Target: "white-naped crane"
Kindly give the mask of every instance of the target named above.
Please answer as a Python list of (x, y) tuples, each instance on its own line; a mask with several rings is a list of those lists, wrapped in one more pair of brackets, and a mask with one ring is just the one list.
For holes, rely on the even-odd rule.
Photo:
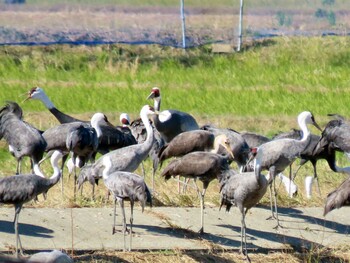
[(89, 121), (84, 121), (73, 117), (64, 113), (55, 107), (54, 103), (51, 101), (43, 89), (39, 87), (34, 87), (29, 90), (27, 94), (27, 98), (24, 100), (33, 99), (40, 100), (45, 106), (55, 117), (61, 124), (65, 123), (78, 122), (87, 122)]
[[(182, 176), (189, 179), (193, 179), (196, 187), (197, 193), (200, 199), (201, 215), (201, 226), (199, 232), (200, 234), (204, 233), (204, 199), (206, 191), (211, 181), (221, 178), (224, 172), (230, 169), (229, 163), (229, 155), (225, 155), (225, 156), (210, 152), (197, 151), (189, 153), (179, 158), (172, 160), (164, 169), (161, 174), (161, 177), (164, 177), (166, 181), (173, 177), (178, 176)], [(201, 192), (196, 182), (197, 179), (203, 183), (202, 191)], [(232, 152), (229, 153), (232, 155)]]
[[(108, 157), (103, 158), (103, 163), (104, 169), (102, 173), (102, 177), (105, 185), (109, 191), (113, 194), (114, 198), (113, 226), (112, 234), (116, 234), (116, 203), (118, 202), (121, 208), (122, 214), (122, 224), (123, 222), (122, 230), (124, 242), (124, 251), (126, 251), (126, 232), (129, 232), (130, 238), (129, 247), (129, 251), (131, 251), (132, 243), (132, 233), (134, 214), (133, 215), (134, 206), (135, 202), (140, 201), (142, 211), (143, 213), (146, 203), (149, 203), (152, 207), (152, 199), (151, 194), (143, 178), (136, 174), (129, 172), (121, 171), (117, 171), (110, 173), (112, 165), (112, 161), (109, 155)], [(130, 219), (130, 230), (127, 229), (124, 202), (126, 200), (130, 201), (130, 208), (131, 212)]]
[[(261, 145), (257, 148), (257, 152), (256, 157), (259, 161), (259, 167), (255, 167), (256, 172), (260, 173), (263, 170), (269, 170), (269, 176), (272, 177), (272, 181), (275, 182), (274, 178), (280, 173), (284, 171), (290, 164), (294, 162), (296, 158), (300, 157), (300, 154), (303, 152), (310, 142), (311, 138), (311, 134), (309, 130), (307, 125), (310, 124), (314, 125), (317, 129), (322, 130), (315, 121), (314, 117), (311, 112), (307, 111), (303, 111), (298, 116), (298, 124), (303, 133), (302, 139), (291, 139), (289, 138), (274, 140)], [(275, 184), (273, 183), (273, 195), (275, 211), (277, 223), (277, 227), (281, 226), (278, 219), (277, 202), (276, 198), (277, 193), (275, 188)], [(272, 200), (271, 201), (271, 210), (274, 218)], [(270, 184), (270, 193), (272, 193), (271, 188), (272, 188), (272, 184)]]
[[(186, 131), (195, 130), (199, 129), (198, 123), (193, 116), (187, 113), (178, 110), (170, 109), (161, 111), (158, 115), (153, 117), (153, 122), (156, 128), (159, 132), (162, 138), (164, 139), (165, 143), (169, 143), (175, 136), (181, 133)], [(154, 99), (154, 106), (155, 110), (160, 111), (161, 101), (160, 89), (157, 87), (153, 87), (147, 99)]]
[(101, 126), (106, 123), (112, 126), (109, 122), (106, 116), (102, 113), (98, 112), (92, 116), (90, 126), (84, 126), (82, 122), (78, 127), (72, 127), (67, 134), (66, 143), (67, 150), (72, 153), (72, 158), (74, 166), (74, 196), (76, 192), (76, 182), (77, 178), (76, 169), (77, 165), (80, 169), (84, 165), (89, 161), (93, 163), (95, 160), (95, 158), (102, 133)]
[[(245, 217), (249, 209), (250, 209), (258, 203), (265, 194), (268, 186), (271, 182), (273, 178), (270, 176), (268, 180), (265, 175), (261, 174), (260, 163), (260, 159), (254, 159), (254, 167), (256, 167), (256, 170), (251, 172), (245, 172), (237, 173), (232, 170), (229, 170), (221, 181), (220, 184), (220, 191), (221, 199), (220, 210), (222, 206), (226, 206), (226, 210), (228, 213), (233, 205), (237, 207), (241, 213), (241, 251), (246, 257), (249, 262), (250, 262), (247, 249), (246, 232), (246, 228)], [(256, 152), (252, 153), (256, 155)], [(244, 248), (242, 247), (244, 242)], [(258, 156), (261, 157), (262, 155)]]
[[(103, 155), (93, 164), (88, 166), (84, 166), (81, 170), (79, 176), (82, 179), (78, 179), (78, 183), (84, 182), (83, 178), (93, 178), (97, 179), (102, 178), (102, 172), (104, 168), (104, 158), (111, 158), (112, 165), (110, 168), (110, 173), (117, 171), (123, 171), (134, 172), (139, 166), (148, 156), (154, 142), (154, 138), (152, 126), (148, 120), (148, 117), (152, 115), (157, 113), (154, 108), (148, 105), (142, 107), (140, 112), (140, 116), (145, 126), (147, 132), (147, 136), (146, 140), (142, 143), (132, 145), (115, 150)], [(80, 188), (82, 184), (78, 184), (78, 188)]]
[(349, 177), (344, 181), (343, 181), (341, 185), (336, 189), (328, 194), (326, 200), (324, 210), (324, 216), (325, 216), (331, 211), (335, 209), (338, 209), (344, 206), (349, 206), (350, 204), (350, 177)]
[[(129, 137), (124, 135), (124, 133), (120, 130), (110, 125), (106, 124), (101, 126), (102, 134), (103, 134), (100, 141), (99, 145), (98, 150), (102, 155), (110, 151), (136, 143), (135, 140), (131, 141)], [(46, 94), (42, 88), (38, 87), (34, 87), (28, 92), (26, 100), (31, 99), (36, 99), (41, 101), (45, 106), (55, 117), (61, 124), (64, 124), (81, 122), (89, 124), (89, 121), (85, 121), (77, 119), (64, 113), (56, 108), (53, 103)]]
[(45, 177), (39, 167), (39, 161), (42, 159), (47, 143), (39, 130), (34, 127), (28, 123), (22, 120), (22, 110), (17, 103), (12, 101), (8, 101), (0, 110), (0, 139), (3, 138), (5, 139), (9, 146), (10, 153), (15, 157), (17, 161), (16, 174), (21, 174), (21, 160), (26, 156), (30, 157), (31, 162), (32, 172), (42, 177)]
[[(204, 130), (208, 131), (212, 133), (216, 136), (221, 134), (225, 134), (228, 140), (234, 157), (233, 161), (237, 164), (239, 170), (243, 170), (249, 159), (250, 151), (249, 145), (247, 143), (240, 133), (232, 129), (226, 128), (218, 128), (212, 125), (205, 125), (200, 128)], [(225, 151), (221, 152), (219, 150), (219, 153), (225, 153)]]
[(59, 181), (61, 175), (61, 171), (58, 165), (59, 158), (62, 158), (62, 154), (58, 150), (52, 154), (51, 159), (51, 163), (54, 170), (53, 175), (49, 178), (39, 176), (35, 174), (20, 174), (15, 176), (11, 176), (0, 178), (0, 203), (5, 204), (11, 204), (15, 206), (14, 228), (16, 237), (16, 255), (18, 258), (18, 248), (20, 251), (21, 255), (23, 255), (23, 250), (18, 230), (18, 222), (19, 214), (22, 208), (23, 204), (27, 203), (35, 198), (40, 194), (46, 193), (51, 188)]

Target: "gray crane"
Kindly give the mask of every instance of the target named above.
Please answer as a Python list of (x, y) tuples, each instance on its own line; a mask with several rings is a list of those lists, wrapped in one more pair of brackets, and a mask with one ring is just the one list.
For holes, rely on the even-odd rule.
[[(177, 159), (173, 159), (164, 169), (161, 174), (161, 177), (164, 177), (166, 181), (171, 178), (179, 175), (190, 179), (194, 179), (195, 186), (200, 199), (201, 213), (201, 227), (199, 231), (200, 234), (204, 233), (204, 198), (205, 194), (210, 182), (218, 178), (222, 177), (222, 174), (229, 169), (229, 156), (225, 154), (225, 156), (210, 152), (202, 152), (198, 151), (189, 153)], [(202, 192), (201, 193), (196, 181), (198, 178), (203, 184)]]
[[(116, 234), (115, 224), (116, 226), (116, 203), (118, 202), (120, 206), (122, 211), (123, 222), (122, 230), (124, 241), (124, 251), (126, 251), (126, 232), (128, 231), (130, 236), (129, 251), (131, 251), (132, 241), (133, 213), (134, 203), (139, 200), (143, 213), (146, 203), (149, 203), (152, 207), (152, 199), (151, 194), (143, 178), (136, 174), (129, 172), (121, 171), (117, 171), (110, 173), (110, 171), (113, 165), (111, 158), (108, 156), (103, 159), (104, 169), (102, 173), (103, 180), (105, 185), (110, 192), (113, 193), (114, 199), (113, 226), (112, 234)], [(130, 230), (127, 230), (124, 203), (125, 199), (130, 201), (131, 214), (130, 219)]]
[[(168, 143), (177, 135), (185, 131), (195, 130), (200, 129), (196, 121), (193, 116), (187, 113), (180, 111), (170, 109), (172, 110), (167, 110), (161, 111), (158, 115), (153, 117), (153, 121), (156, 128), (159, 132), (166, 143)], [(160, 111), (161, 100), (160, 89), (156, 87), (153, 87), (151, 92), (147, 99), (154, 99), (154, 106), (155, 110)]]
[(22, 110), (19, 105), (15, 102), (10, 101), (0, 109), (0, 139), (4, 138), (8, 144), (11, 153), (17, 160), (16, 174), (21, 173), (21, 161), (24, 156), (29, 156), (31, 160), (33, 172), (38, 175), (44, 177), (44, 176), (39, 167), (38, 163), (42, 159), (47, 143), (41, 133), (35, 128), (33, 126), (22, 120)]
[[(329, 121), (322, 132), (321, 138), (320, 138), (313, 151), (313, 155), (317, 155), (321, 152), (326, 151), (333, 151), (331, 150), (343, 152), (349, 157), (350, 155), (350, 122), (342, 118), (337, 118), (337, 119)], [(330, 165), (330, 168), (335, 172), (341, 172), (345, 173), (350, 174), (350, 167), (346, 167), (342, 168), (337, 166), (334, 161), (333, 166)]]
[(106, 158), (110, 158), (112, 162), (112, 165), (110, 169), (110, 173), (117, 171), (121, 171), (134, 172), (138, 167), (142, 161), (146, 159), (151, 149), (154, 142), (154, 138), (153, 131), (152, 127), (148, 120), (148, 116), (150, 116), (157, 113), (154, 108), (148, 105), (142, 107), (140, 112), (140, 116), (145, 126), (147, 133), (147, 138), (143, 143), (139, 144), (132, 145), (115, 150), (108, 153), (102, 156), (93, 164), (88, 166), (84, 166), (81, 170), (79, 175), (80, 179), (78, 178), (78, 188), (82, 187), (79, 182), (84, 182), (83, 178), (96, 178), (94, 179), (102, 178), (102, 172), (104, 168), (103, 159)]
[[(319, 135), (311, 134), (310, 142), (308, 145), (300, 155), (300, 161), (299, 165), (293, 175), (291, 179), (293, 182), (300, 168), (305, 164), (310, 161), (313, 167), (313, 180), (316, 180), (317, 184), (316, 185), (320, 197), (321, 195), (318, 178), (317, 169), (317, 162), (322, 159), (326, 160), (330, 168), (334, 171), (336, 171), (336, 167), (335, 162), (336, 155), (335, 150), (330, 147), (324, 148), (316, 153), (314, 155), (313, 151), (315, 148), (321, 137)], [(273, 137), (274, 141), (276, 139), (288, 138), (295, 139), (302, 139), (302, 131), (297, 129), (292, 129), (291, 131), (277, 134)]]
[[(225, 174), (224, 178), (220, 183), (220, 187), (221, 203), (220, 208), (225, 205), (226, 207), (226, 211), (229, 212), (233, 204), (238, 208), (241, 213), (241, 251), (246, 257), (249, 262), (250, 262), (247, 249), (246, 234), (246, 228), (245, 217), (249, 209), (250, 209), (258, 203), (265, 194), (268, 186), (274, 178), (270, 176), (268, 181), (263, 174), (261, 174), (259, 169), (260, 163), (260, 159), (255, 159), (254, 162), (255, 171), (251, 172), (236, 173), (232, 170), (230, 170)], [(244, 251), (243, 248), (243, 242), (244, 244)]]
[[(106, 123), (112, 126), (109, 122), (106, 116), (102, 113), (95, 113), (91, 119), (91, 127), (86, 127), (82, 124), (77, 127), (72, 127), (68, 133), (66, 140), (66, 144), (67, 150), (72, 153), (72, 158), (74, 166), (73, 170), (74, 174), (74, 196), (76, 192), (76, 182), (77, 178), (76, 171), (76, 165), (80, 168), (84, 165), (89, 161), (94, 162), (98, 147), (100, 139), (102, 135), (101, 125)], [(76, 161), (78, 158), (78, 164)]]
[(324, 216), (328, 214), (332, 210), (341, 208), (343, 206), (349, 206), (350, 204), (350, 177), (348, 177), (339, 187), (327, 195), (327, 196), (324, 209)]
[(226, 128), (217, 128), (211, 125), (205, 125), (200, 128), (204, 130), (208, 131), (212, 133), (216, 136), (221, 134), (225, 134), (228, 138), (232, 153), (233, 153), (234, 159), (233, 161), (238, 165), (239, 170), (243, 170), (249, 159), (250, 150), (249, 146), (245, 140), (240, 133), (232, 129)]
[[(273, 182), (276, 175), (284, 171), (286, 167), (290, 166), (290, 164), (294, 162), (306, 148), (310, 142), (311, 138), (311, 134), (306, 124), (313, 124), (317, 129), (322, 130), (315, 121), (312, 113), (308, 111), (303, 111), (298, 116), (298, 124), (304, 134), (300, 140), (287, 138), (283, 139), (273, 140), (264, 144), (260, 145), (257, 150), (256, 158), (260, 161), (260, 166), (255, 168), (259, 174), (263, 170), (268, 170)], [(276, 227), (280, 227), (278, 216), (277, 207), (277, 202), (276, 197), (277, 193), (275, 188), (275, 184), (273, 188), (274, 196), (274, 203), (276, 215), (277, 225)], [(270, 183), (270, 193), (272, 193), (271, 189), (272, 185)], [(272, 205), (272, 200), (271, 202), (271, 210), (273, 213)], [(274, 218), (274, 214), (272, 213), (272, 214)]]
[(16, 255), (18, 258), (18, 244), (20, 251), (21, 255), (23, 255), (23, 250), (18, 230), (18, 222), (19, 214), (22, 208), (23, 204), (28, 202), (32, 200), (40, 194), (45, 193), (59, 181), (61, 173), (58, 163), (59, 159), (62, 158), (62, 154), (58, 151), (53, 153), (51, 159), (51, 163), (54, 170), (53, 175), (49, 178), (41, 177), (35, 174), (22, 174), (14, 176), (11, 176), (0, 178), (0, 203), (7, 204), (13, 204), (15, 208), (14, 226), (16, 238)]

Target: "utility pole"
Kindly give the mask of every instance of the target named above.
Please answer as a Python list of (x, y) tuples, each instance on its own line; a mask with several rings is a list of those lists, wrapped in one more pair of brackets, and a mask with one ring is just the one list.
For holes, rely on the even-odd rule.
[(185, 22), (184, 5), (184, 0), (180, 0), (181, 8), (181, 12), (182, 28), (182, 46), (184, 50), (186, 47), (186, 27)]
[(239, 31), (238, 42), (237, 51), (239, 52), (241, 50), (242, 40), (242, 30), (243, 24), (242, 26), (243, 22), (243, 10), (244, 0), (240, 0), (240, 7), (239, 24)]

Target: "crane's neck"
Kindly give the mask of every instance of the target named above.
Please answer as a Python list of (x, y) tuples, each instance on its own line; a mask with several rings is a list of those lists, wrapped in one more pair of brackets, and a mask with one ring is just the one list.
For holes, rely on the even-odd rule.
[(103, 164), (105, 168), (104, 169), (102, 173), (102, 176), (103, 180), (107, 180), (109, 176), (109, 172), (111, 168), (112, 164), (111, 160), (109, 156), (105, 156), (103, 159)]
[(305, 142), (303, 141), (307, 141), (310, 136), (311, 133), (310, 132), (305, 121), (300, 121), (299, 124), (300, 127), (302, 132), (302, 137), (300, 141)]
[(36, 163), (33, 164), (33, 168), (34, 174), (35, 174), (41, 177), (45, 178), (45, 177), (41, 170), (40, 169), (39, 165)]
[(146, 145), (146, 150), (150, 150), (154, 142), (154, 138), (153, 129), (148, 118), (147, 114), (141, 111), (140, 117), (141, 117), (142, 122), (143, 122), (146, 129), (147, 135), (146, 139), (143, 144)]
[(158, 111), (160, 111), (161, 101), (161, 96), (157, 96), (159, 97), (154, 98), (154, 109)]
[(60, 167), (58, 163), (59, 159), (61, 159), (63, 156), (62, 152), (57, 150), (52, 154), (50, 161), (54, 171), (52, 176), (50, 177), (50, 181), (51, 181), (53, 185), (57, 183), (60, 179), (61, 175), (61, 171)]
[(45, 93), (41, 93), (43, 94), (39, 94), (41, 95), (36, 98), (39, 99), (41, 101), (42, 101), (46, 108), (50, 110), (55, 108), (55, 105), (53, 103)]
[(95, 129), (96, 133), (98, 139), (100, 139), (102, 135), (102, 131), (101, 127), (98, 123), (91, 126)]

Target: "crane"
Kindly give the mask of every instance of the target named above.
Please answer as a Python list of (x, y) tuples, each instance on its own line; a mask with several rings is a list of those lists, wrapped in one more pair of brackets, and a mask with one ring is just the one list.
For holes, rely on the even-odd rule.
[(328, 194), (326, 200), (324, 210), (324, 216), (325, 216), (331, 211), (337, 208), (338, 209), (342, 207), (343, 206), (349, 206), (350, 204), (350, 177), (349, 177), (344, 181), (343, 181), (341, 185), (336, 189)]
[[(225, 154), (225, 156), (210, 152), (204, 152), (198, 151), (189, 153), (177, 159), (173, 159), (164, 169), (161, 174), (161, 177), (164, 177), (166, 181), (173, 177), (180, 175), (186, 178), (193, 179), (196, 187), (197, 193), (200, 199), (201, 213), (201, 227), (199, 231), (200, 234), (204, 233), (204, 198), (205, 194), (210, 182), (217, 178), (220, 178), (225, 171), (229, 169), (229, 156)], [(203, 184), (203, 188), (201, 193), (196, 182), (198, 178)]]
[[(142, 161), (146, 159), (151, 149), (154, 142), (154, 137), (152, 127), (148, 120), (148, 116), (159, 113), (154, 110), (154, 108), (148, 105), (142, 107), (140, 112), (140, 116), (145, 126), (147, 133), (147, 138), (143, 143), (132, 145), (115, 150), (101, 156), (94, 164), (87, 166), (83, 167), (80, 172), (79, 177), (86, 178), (93, 178), (97, 179), (102, 177), (102, 173), (104, 168), (103, 159), (106, 158), (111, 158), (112, 165), (110, 169), (110, 173), (117, 171), (125, 171), (132, 172), (136, 170)], [(83, 179), (78, 179), (78, 182), (83, 182)], [(78, 183), (78, 188), (81, 187)]]
[[(283, 139), (273, 140), (269, 142), (263, 144), (258, 147), (256, 157), (260, 161), (260, 165), (258, 169), (264, 170), (268, 170), (273, 182), (276, 175), (284, 171), (290, 164), (294, 162), (297, 157), (303, 152), (310, 142), (311, 138), (310, 132), (307, 126), (309, 124), (314, 125), (317, 129), (322, 130), (315, 121), (314, 117), (311, 112), (307, 111), (303, 111), (298, 116), (298, 124), (304, 134), (300, 140), (287, 138)], [(278, 221), (277, 202), (276, 197), (277, 193), (274, 186), (274, 203), (276, 215), (277, 225), (276, 227), (280, 227), (279, 220)], [(272, 198), (270, 198), (271, 202), (271, 211), (273, 211), (272, 206)], [(270, 183), (270, 195), (272, 192), (271, 187), (273, 186)]]
[(17, 103), (12, 101), (8, 101), (0, 110), (0, 139), (4, 138), (8, 144), (11, 153), (17, 160), (16, 174), (21, 173), (21, 161), (23, 157), (28, 156), (30, 157), (32, 164), (32, 168), (34, 173), (44, 178), (44, 176), (39, 167), (39, 161), (42, 159), (47, 143), (41, 133), (35, 128), (33, 126), (22, 120), (22, 110)]
[(21, 255), (23, 255), (23, 250), (18, 230), (18, 220), (23, 204), (28, 202), (32, 200), (40, 194), (45, 193), (56, 184), (59, 180), (61, 175), (61, 171), (58, 165), (59, 160), (62, 156), (61, 152), (55, 151), (51, 157), (51, 164), (54, 169), (53, 175), (49, 178), (41, 177), (35, 174), (20, 174), (15, 176), (11, 176), (5, 177), (0, 178), (0, 203), (6, 204), (10, 204), (14, 205), (15, 209), (14, 226), (16, 238), (16, 255), (18, 258), (18, 245), (20, 250)]
[[(126, 251), (126, 232), (128, 231), (130, 236), (129, 251), (131, 251), (132, 241), (133, 213), (134, 203), (139, 200), (143, 213), (146, 203), (149, 203), (152, 207), (152, 199), (151, 194), (143, 178), (136, 174), (129, 172), (121, 171), (109, 172), (112, 166), (112, 159), (108, 156), (103, 159), (104, 169), (102, 173), (103, 180), (105, 185), (110, 192), (113, 193), (114, 199), (113, 227), (112, 234), (116, 233), (115, 227), (116, 223), (116, 203), (118, 202), (122, 210), (123, 224), (122, 230), (123, 234), (124, 244), (124, 251)], [(130, 231), (127, 230), (124, 203), (125, 200), (129, 200), (131, 208), (130, 225)]]
[[(249, 262), (250, 262), (247, 250), (246, 237), (246, 230), (245, 217), (249, 209), (256, 205), (266, 193), (268, 185), (272, 183), (273, 178), (271, 175), (268, 180), (261, 172), (259, 168), (260, 164), (260, 160), (256, 158), (254, 160), (254, 166), (256, 170), (251, 172), (247, 172), (235, 173), (232, 169), (225, 173), (224, 179), (220, 183), (220, 189), (221, 201), (220, 208), (225, 205), (226, 207), (226, 211), (229, 212), (233, 204), (238, 208), (241, 213), (241, 251), (246, 257)], [(243, 248), (243, 242), (244, 244), (244, 251)], [(252, 153), (256, 155), (256, 152)], [(262, 155), (258, 156), (261, 157)]]
[[(165, 143), (169, 143), (176, 135), (185, 131), (195, 130), (200, 129), (196, 121), (193, 116), (187, 113), (180, 111), (170, 109), (172, 110), (167, 110), (161, 111), (158, 115), (153, 117), (153, 122), (156, 128), (159, 132), (162, 138), (164, 139)], [(153, 87), (147, 99), (154, 99), (154, 106), (155, 110), (160, 111), (161, 100), (160, 89), (157, 87)]]
[[(69, 150), (72, 154), (72, 158), (74, 166), (73, 170), (74, 174), (74, 195), (76, 192), (76, 182), (77, 178), (76, 171), (76, 166), (81, 167), (87, 163), (85, 162), (90, 161), (94, 162), (98, 147), (100, 139), (102, 135), (101, 125), (106, 123), (112, 126), (109, 122), (106, 116), (102, 113), (98, 112), (93, 115), (91, 119), (91, 126), (85, 127), (82, 124), (76, 127), (72, 127), (67, 134), (66, 143), (67, 150)], [(80, 159), (78, 163), (76, 163), (76, 159)]]

